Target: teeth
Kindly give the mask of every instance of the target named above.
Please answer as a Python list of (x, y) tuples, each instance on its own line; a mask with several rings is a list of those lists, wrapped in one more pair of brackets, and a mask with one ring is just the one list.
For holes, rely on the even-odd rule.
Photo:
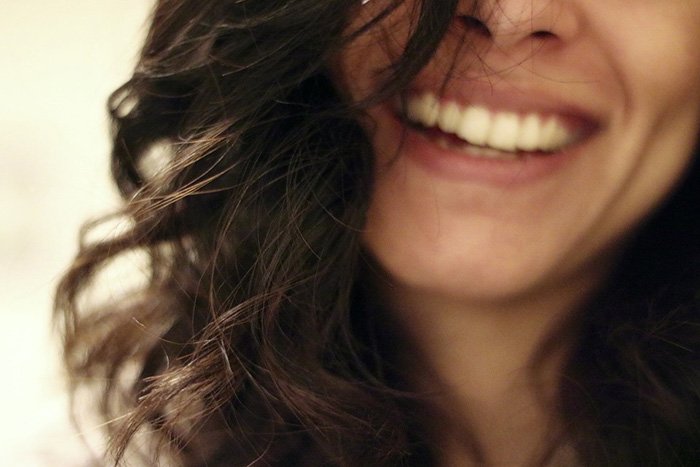
[(460, 146), (450, 141), (445, 136), (439, 136), (435, 141), (438, 147), (448, 150), (458, 150), (468, 152), (471, 156), (475, 157), (493, 159), (517, 159), (517, 154), (513, 153), (512, 154), (506, 153), (501, 150), (496, 149), (485, 146), (477, 146), (467, 143)]
[(538, 146), (540, 138), (542, 123), (539, 116), (531, 114), (525, 117), (522, 122), (518, 136), (517, 148), (518, 147), (525, 151), (534, 151)]
[(440, 113), (440, 104), (437, 98), (433, 94), (427, 93), (417, 98), (411, 98), (408, 103), (407, 108), (407, 115), (410, 120), (422, 124), (427, 127), (434, 127), (437, 121)]
[(491, 113), (486, 108), (473, 106), (465, 109), (463, 113), (460, 125), (456, 134), (462, 139), (472, 144), (482, 146), (486, 145), (492, 123)]
[(451, 102), (443, 106), (439, 113), (438, 120), (438, 125), (441, 130), (447, 133), (455, 133), (460, 124), (461, 116), (461, 110), (457, 104), (453, 102)]
[(554, 118), (550, 118), (543, 126), (541, 132), (540, 147), (547, 152), (555, 149), (565, 143), (568, 138), (566, 129), (562, 128)]
[(520, 125), (519, 117), (513, 113), (502, 113), (496, 115), (492, 124), (487, 142), (487, 146), (500, 150), (512, 152), (516, 150)]
[(558, 117), (550, 117), (546, 119), (535, 113), (521, 115), (511, 112), (494, 112), (482, 106), (461, 106), (454, 102), (442, 103), (433, 93), (426, 93), (422, 95), (411, 97), (408, 102), (406, 111), (408, 119), (427, 127), (439, 127), (443, 132), (455, 135), (471, 145), (482, 146), (504, 152), (539, 151), (550, 152), (558, 150), (574, 142), (577, 136), (566, 127)]

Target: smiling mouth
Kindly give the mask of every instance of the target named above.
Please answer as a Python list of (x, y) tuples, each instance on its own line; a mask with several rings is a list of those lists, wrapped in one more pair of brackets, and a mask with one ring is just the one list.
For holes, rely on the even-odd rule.
[(404, 120), (442, 148), (464, 153), (470, 156), (497, 159), (515, 159), (528, 155), (548, 155), (560, 153), (579, 143), (592, 133), (594, 125), (581, 119), (574, 119), (564, 115), (533, 112), (517, 112), (506, 110), (494, 110), (482, 105), (463, 105), (453, 101), (442, 101), (434, 94), (430, 92), (406, 96), (402, 114)]

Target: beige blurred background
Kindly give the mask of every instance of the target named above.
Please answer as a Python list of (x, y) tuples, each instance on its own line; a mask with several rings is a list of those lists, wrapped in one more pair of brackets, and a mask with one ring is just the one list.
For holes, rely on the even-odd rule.
[(0, 466), (83, 466), (86, 452), (71, 429), (66, 412), (66, 397), (58, 363), (59, 351), (50, 326), (51, 295), (58, 276), (74, 252), (78, 227), (86, 219), (108, 211), (116, 199), (108, 178), (108, 147), (105, 101), (109, 93), (127, 78), (144, 33), (145, 19), (151, 7), (152, 0), (0, 0), (0, 178), (0, 391)]

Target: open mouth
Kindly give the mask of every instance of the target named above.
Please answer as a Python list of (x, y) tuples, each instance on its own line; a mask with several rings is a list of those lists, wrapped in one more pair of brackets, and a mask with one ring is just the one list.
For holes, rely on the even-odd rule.
[(419, 94), (409, 94), (404, 100), (402, 117), (411, 127), (419, 131), (442, 148), (464, 153), (470, 156), (497, 159), (515, 159), (528, 155), (547, 155), (559, 153), (577, 144), (591, 134), (595, 125), (591, 122), (564, 114), (531, 112), (516, 112), (508, 110), (494, 110), (482, 105), (462, 104), (452, 101), (442, 101), (430, 91)]

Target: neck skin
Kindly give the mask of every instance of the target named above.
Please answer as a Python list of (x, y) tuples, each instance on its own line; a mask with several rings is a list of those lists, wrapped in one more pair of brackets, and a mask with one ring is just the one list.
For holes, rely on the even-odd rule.
[[(409, 382), (425, 395), (438, 423), (429, 429), (437, 442), (439, 466), (499, 465), (518, 466), (530, 465), (541, 457), (561, 426), (556, 407), (556, 393), (562, 368), (573, 343), (573, 332), (562, 333), (563, 325), (587, 299), (600, 282), (602, 274), (597, 273), (555, 288), (544, 289), (538, 293), (499, 303), (473, 303), (449, 299), (424, 291), (409, 290), (400, 286), (386, 287), (380, 294), (410, 349), (401, 356), (403, 367), (410, 369)], [(547, 343), (555, 343), (546, 347), (544, 359), (537, 352)], [(565, 465), (573, 465), (570, 458)]]

